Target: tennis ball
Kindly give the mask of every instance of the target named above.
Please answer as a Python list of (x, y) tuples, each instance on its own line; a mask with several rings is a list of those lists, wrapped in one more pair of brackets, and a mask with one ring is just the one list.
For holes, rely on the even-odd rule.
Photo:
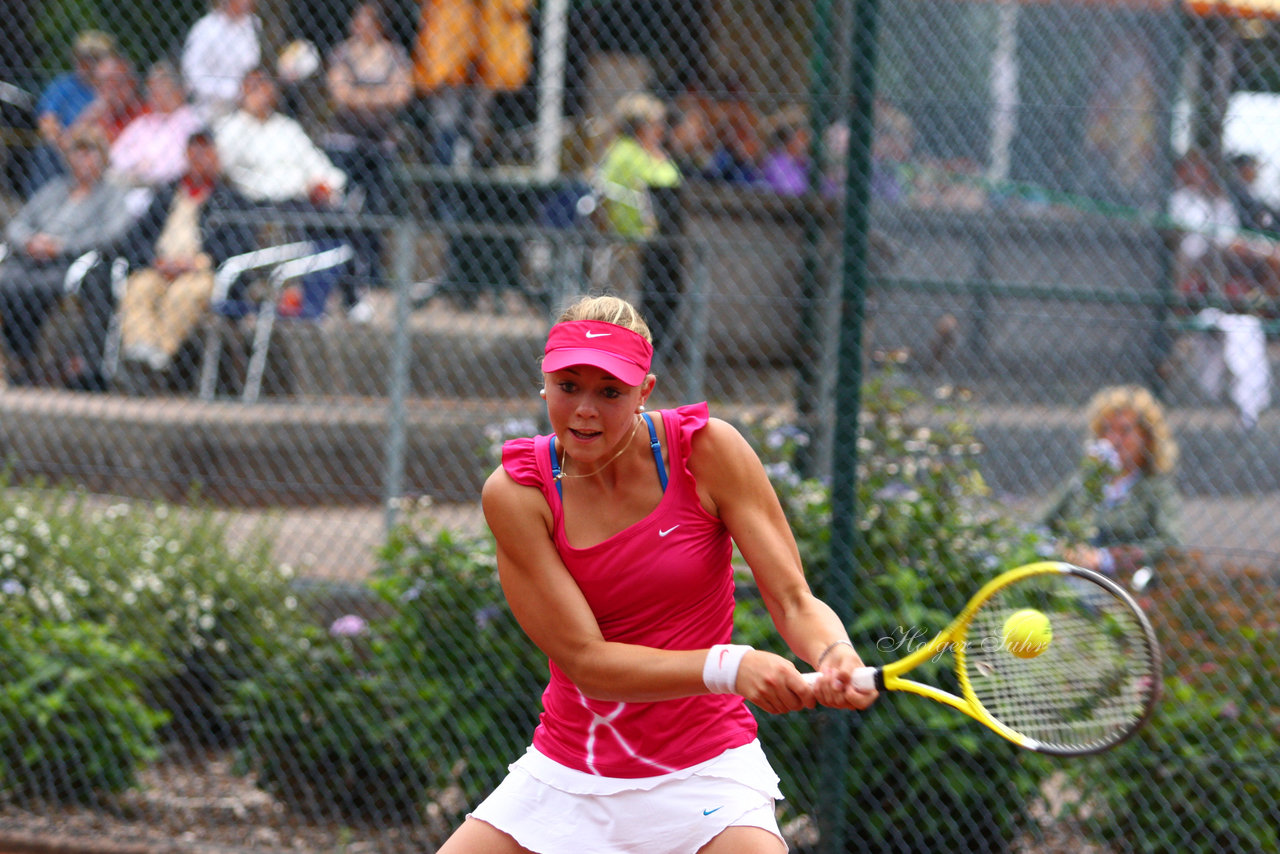
[(1050, 622), (1046, 615), (1036, 609), (1022, 609), (1011, 615), (1005, 622), (1003, 632), (1003, 646), (1016, 657), (1027, 659), (1037, 657), (1046, 650), (1052, 639), (1052, 630)]

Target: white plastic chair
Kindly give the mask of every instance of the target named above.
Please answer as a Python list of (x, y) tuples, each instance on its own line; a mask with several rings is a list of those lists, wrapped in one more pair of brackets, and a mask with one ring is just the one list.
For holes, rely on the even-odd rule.
[[(251, 313), (257, 316), (250, 358), (241, 398), (246, 403), (256, 402), (260, 394), (277, 313), (278, 302), (286, 284), (295, 279), (345, 264), (354, 257), (354, 251), (348, 243), (322, 250), (313, 242), (303, 241), (258, 249), (229, 259), (218, 268), (211, 298), (212, 320), (206, 333), (199, 387), (199, 399), (211, 400), (215, 397), (224, 331), (228, 321)], [(238, 301), (232, 306), (231, 291), (243, 276), (252, 272), (265, 272), (267, 285), (260, 299)]]

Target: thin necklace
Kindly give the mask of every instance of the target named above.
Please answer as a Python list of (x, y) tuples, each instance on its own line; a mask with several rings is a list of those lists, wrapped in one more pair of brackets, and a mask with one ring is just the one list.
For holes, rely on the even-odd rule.
[(591, 477), (601, 472), (615, 461), (627, 450), (640, 426), (641, 421), (638, 416), (632, 431), (623, 447), (608, 460), (594, 471), (586, 474), (568, 474), (565, 470), (565, 464), (567, 460), (567, 446), (562, 447), (559, 472), (553, 479), (557, 481), (568, 478), (582, 478)]

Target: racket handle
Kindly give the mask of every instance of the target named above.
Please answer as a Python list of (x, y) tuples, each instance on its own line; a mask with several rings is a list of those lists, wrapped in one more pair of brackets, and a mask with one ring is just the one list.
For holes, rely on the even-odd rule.
[(853, 670), (852, 679), (853, 686), (858, 690), (867, 693), (877, 690), (878, 674), (878, 668), (867, 666)]
[[(853, 685), (857, 690), (868, 693), (877, 690), (877, 683), (878, 667), (864, 666), (853, 671), (852, 680)], [(802, 674), (803, 678), (811, 685), (817, 682), (821, 674), (816, 671)]]

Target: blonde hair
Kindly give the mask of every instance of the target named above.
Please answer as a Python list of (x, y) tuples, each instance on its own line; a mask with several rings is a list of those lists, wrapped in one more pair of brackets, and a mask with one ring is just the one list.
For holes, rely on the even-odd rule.
[(117, 45), (115, 38), (109, 34), (98, 30), (84, 30), (74, 39), (72, 47), (72, 55), (74, 59), (92, 62), (117, 52)]
[(1103, 431), (1105, 419), (1118, 412), (1127, 411), (1135, 413), (1146, 440), (1146, 450), (1143, 469), (1149, 472), (1164, 474), (1171, 472), (1177, 463), (1178, 448), (1166, 419), (1163, 408), (1148, 389), (1135, 385), (1123, 385), (1104, 388), (1095, 394), (1088, 405), (1088, 419), (1090, 439), (1100, 437)]
[(636, 136), (645, 125), (664, 120), (666, 116), (666, 106), (659, 98), (646, 92), (637, 92), (622, 97), (615, 106), (613, 116), (615, 130), (619, 135)]
[(563, 311), (557, 321), (558, 323), (576, 321), (590, 320), (610, 323), (627, 329), (639, 335), (652, 344), (652, 335), (648, 325), (636, 308), (624, 299), (610, 295), (583, 297)]

